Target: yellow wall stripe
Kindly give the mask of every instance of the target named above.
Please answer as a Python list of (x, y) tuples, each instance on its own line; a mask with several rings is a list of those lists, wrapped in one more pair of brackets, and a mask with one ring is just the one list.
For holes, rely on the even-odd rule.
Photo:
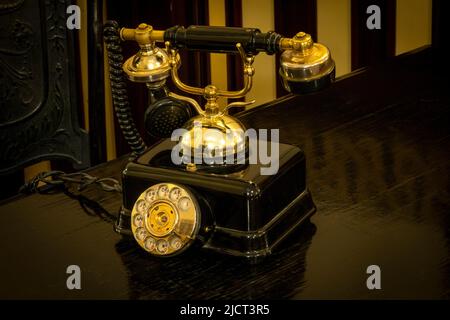
[(78, 32), (79, 48), (80, 52), (79, 52), (81, 68), (81, 77), (82, 81), (81, 85), (82, 97), (79, 101), (83, 103), (84, 119), (84, 128), (89, 132), (89, 99), (88, 90), (89, 86), (88, 81), (88, 56), (87, 33), (88, 29), (87, 22), (87, 0), (77, 0), (76, 4), (80, 7), (81, 17), (81, 28)]
[[(107, 54), (106, 47), (104, 47), (104, 85), (105, 117), (106, 145), (106, 151), (107, 161), (117, 158), (116, 151), (115, 127), (114, 116), (114, 111), (112, 99), (110, 80), (109, 75), (110, 75), (109, 71), (108, 58)], [(103, 3), (103, 22), (106, 22), (107, 18), (107, 11), (106, 0)]]
[(336, 64), (336, 77), (351, 72), (351, 5), (350, 0), (342, 0), (338, 1), (332, 0), (317, 0), (317, 27), (318, 37), (317, 41), (327, 46), (330, 50), (332, 56)]
[(425, 45), (431, 44), (432, 36), (432, 0), (397, 0), (396, 17), (396, 55), (412, 50)]
[[(256, 100), (255, 104), (250, 107), (255, 106), (272, 100), (276, 98), (276, 81), (279, 81), (275, 69), (275, 55), (270, 56), (264, 53), (261, 53), (256, 56), (254, 64), (255, 72), (253, 87), (252, 89), (246, 97), (246, 101), (254, 99)], [(242, 3), (242, 19), (244, 27), (252, 27), (259, 28), (263, 33), (274, 29), (274, 0), (244, 0)]]
[[(221, 89), (227, 89), (227, 61), (226, 54), (210, 53), (211, 80), (211, 84), (212, 84)], [(225, 17), (225, 0), (209, 0), (208, 4), (209, 8), (209, 24), (213, 26), (226, 26)], [(218, 103), (222, 105), (226, 103), (226, 99), (220, 98)]]

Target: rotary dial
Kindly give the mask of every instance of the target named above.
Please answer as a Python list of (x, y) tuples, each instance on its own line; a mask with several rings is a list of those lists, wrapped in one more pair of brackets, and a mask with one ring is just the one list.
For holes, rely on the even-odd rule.
[(189, 190), (182, 186), (170, 183), (160, 183), (150, 187), (140, 195), (133, 208), (131, 217), (132, 221), (132, 231), (136, 240), (141, 247), (150, 253), (159, 256), (165, 256), (178, 254), (191, 245), (197, 235), (200, 224), (200, 213), (198, 205), (195, 198)]

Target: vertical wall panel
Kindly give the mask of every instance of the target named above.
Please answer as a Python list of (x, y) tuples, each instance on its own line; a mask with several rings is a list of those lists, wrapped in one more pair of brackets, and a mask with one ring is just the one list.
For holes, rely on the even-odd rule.
[(81, 27), (78, 31), (79, 57), (80, 65), (81, 80), (82, 98), (80, 98), (80, 102), (82, 102), (84, 115), (83, 114), (84, 124), (84, 129), (89, 130), (89, 123), (88, 100), (88, 77), (87, 73), (88, 67), (87, 30), (88, 32), (87, 19), (87, 0), (77, 0), (76, 4), (80, 7), (81, 15)]
[(448, 47), (448, 41), (450, 38), (450, 34), (448, 26), (447, 16), (450, 11), (450, 1), (446, 0), (432, 0), (432, 44), (434, 48), (444, 49)]
[[(242, 88), (243, 84), (242, 63), (238, 55), (228, 55), (227, 58), (228, 84), (228, 90), (237, 90)], [(242, 0), (225, 0), (226, 26), (233, 27), (242, 27)]]
[[(104, 54), (104, 84), (104, 88), (105, 96), (104, 100), (105, 104), (105, 116), (106, 144), (106, 155), (107, 161), (113, 160), (117, 157), (116, 150), (116, 135), (114, 123), (114, 110), (112, 98), (112, 94), (110, 80), (110, 73), (108, 65), (108, 55), (105, 49)], [(107, 7), (106, 0), (103, 4), (103, 8), (104, 16), (103, 23), (107, 22)]]
[[(276, 86), (275, 59), (274, 55), (270, 56), (260, 52), (255, 59), (254, 65), (256, 72), (255, 72), (253, 88), (246, 97), (246, 101), (254, 99), (256, 100), (254, 106), (270, 101), (276, 98)], [(273, 0), (246, 0), (242, 2), (242, 11), (243, 27), (258, 27), (262, 32), (266, 32), (270, 30), (274, 30), (274, 9)]]
[[(210, 61), (211, 83), (212, 84), (221, 89), (227, 89), (228, 84), (227, 69), (227, 54), (211, 53), (210, 56)], [(209, 0), (209, 24), (212, 26), (226, 26), (225, 15), (225, 0)], [(223, 104), (227, 102), (225, 98), (219, 98), (219, 104)]]
[(88, 92), (89, 114), (89, 135), (90, 147), (91, 163), (95, 165), (106, 161), (106, 134), (104, 94), (104, 88), (102, 84), (104, 83), (104, 51), (102, 34), (103, 16), (103, 0), (93, 0), (88, 2), (87, 10), (88, 28), (87, 38), (88, 44), (88, 74), (89, 88)]
[[(317, 40), (317, 4), (316, 0), (288, 0), (280, 1), (274, 0), (275, 31), (280, 34), (287, 37), (292, 37), (301, 30), (310, 34), (315, 42)], [(281, 82), (278, 78), (276, 83), (277, 87), (277, 97), (285, 95), (288, 93), (283, 87)], [(280, 54), (276, 54), (276, 72), (278, 77), (279, 60)]]
[[(351, 32), (352, 50), (351, 54), (352, 58), (352, 70), (375, 64), (395, 55), (395, 51), (396, 5), (396, 0), (351, 0), (351, 22), (352, 28)], [(380, 9), (380, 16), (381, 24), (380, 29), (369, 29), (367, 26), (367, 20), (374, 13), (367, 13), (367, 8), (371, 5), (377, 5)]]
[(333, 0), (317, 0), (317, 27), (318, 41), (324, 44), (329, 48), (336, 63), (336, 75), (339, 76), (351, 72), (351, 41), (350, 32), (351, 28), (350, 19), (350, 0), (341, 0), (337, 1)]
[[(276, 90), (275, 57), (274, 55), (270, 56), (264, 53), (260, 53), (256, 58), (254, 64), (256, 70), (252, 89), (246, 97), (246, 101), (255, 99), (256, 101), (255, 105), (259, 105), (265, 102), (268, 102), (276, 98)], [(244, 27), (252, 27), (259, 28), (262, 32), (266, 32), (270, 30), (274, 30), (274, 9), (273, 0), (246, 0), (242, 2), (242, 23)]]
[(432, 25), (432, 0), (397, 0), (396, 29), (396, 45), (395, 54), (397, 55), (431, 43)]

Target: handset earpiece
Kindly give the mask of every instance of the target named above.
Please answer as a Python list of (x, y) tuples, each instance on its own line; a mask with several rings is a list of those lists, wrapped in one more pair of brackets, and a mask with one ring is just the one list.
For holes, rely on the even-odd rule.
[(124, 63), (123, 68), (129, 80), (135, 82), (146, 83), (149, 93), (149, 103), (144, 116), (144, 123), (146, 131), (151, 137), (164, 138), (170, 137), (174, 130), (183, 126), (193, 115), (190, 105), (173, 97), (169, 97), (169, 91), (166, 85), (166, 81), (170, 74), (171, 67), (167, 51), (156, 46), (154, 41), (150, 40), (149, 36), (155, 32), (152, 27), (142, 23), (133, 33), (140, 46), (140, 50), (133, 56)]
[(145, 128), (148, 134), (153, 137), (164, 138), (169, 138), (176, 129), (181, 127), (194, 115), (189, 104), (169, 96), (165, 96), (151, 103), (148, 107), (145, 113), (144, 120)]

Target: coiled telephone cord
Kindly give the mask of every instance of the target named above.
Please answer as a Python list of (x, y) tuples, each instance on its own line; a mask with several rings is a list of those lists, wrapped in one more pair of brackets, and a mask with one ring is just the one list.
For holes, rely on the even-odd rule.
[(144, 142), (137, 129), (131, 113), (126, 84), (122, 68), (123, 59), (122, 48), (120, 43), (119, 26), (117, 22), (109, 20), (104, 24), (103, 35), (108, 56), (108, 61), (110, 72), (110, 78), (113, 103), (119, 125), (126, 140), (132, 151), (132, 157), (136, 157), (144, 152), (146, 148), (145, 142)]

